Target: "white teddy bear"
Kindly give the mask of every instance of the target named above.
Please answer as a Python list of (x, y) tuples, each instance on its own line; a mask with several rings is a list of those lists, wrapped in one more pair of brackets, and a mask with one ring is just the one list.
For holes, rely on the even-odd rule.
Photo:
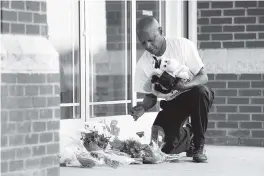
[(184, 65), (182, 65), (175, 60), (177, 59), (173, 59), (163, 58), (161, 61), (159, 69), (155, 69), (155, 73), (159, 75), (161, 75), (163, 72), (164, 71), (168, 72), (171, 76), (181, 78), (185, 80), (189, 80), (191, 77), (191, 73), (188, 67)]

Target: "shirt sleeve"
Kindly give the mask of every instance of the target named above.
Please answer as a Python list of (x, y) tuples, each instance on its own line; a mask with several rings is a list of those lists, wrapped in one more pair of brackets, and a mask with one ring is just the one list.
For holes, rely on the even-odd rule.
[(186, 53), (185, 56), (186, 56), (185, 59), (186, 66), (189, 68), (192, 73), (192, 74), (197, 75), (202, 68), (204, 67), (204, 62), (203, 64), (202, 60), (199, 55), (198, 51), (193, 42), (187, 39), (184, 39), (184, 44), (185, 48), (184, 52)]
[[(135, 78), (134, 82), (135, 92), (144, 93), (152, 93), (151, 84), (152, 86), (150, 78), (147, 75), (144, 69), (146, 69), (146, 66), (143, 65), (147, 63), (142, 62), (144, 61), (139, 60), (136, 67)], [(142, 57), (141, 59), (143, 59)]]

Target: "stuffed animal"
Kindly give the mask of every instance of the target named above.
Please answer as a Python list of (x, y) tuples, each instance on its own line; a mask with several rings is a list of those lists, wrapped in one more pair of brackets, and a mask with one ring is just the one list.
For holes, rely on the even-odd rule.
[(163, 58), (160, 62), (159, 66), (160, 67), (155, 69), (151, 82), (155, 84), (154, 87), (155, 90), (160, 92), (164, 94), (167, 94), (171, 92), (176, 85), (180, 80), (187, 81), (190, 79), (191, 75), (191, 73), (188, 67), (179, 63), (178, 63), (176, 59), (171, 59)]

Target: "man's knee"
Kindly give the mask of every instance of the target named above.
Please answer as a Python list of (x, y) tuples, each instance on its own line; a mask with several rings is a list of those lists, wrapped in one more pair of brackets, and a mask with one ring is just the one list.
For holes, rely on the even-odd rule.
[(214, 97), (214, 92), (208, 87), (203, 85), (200, 85), (193, 87), (192, 90), (195, 95), (195, 96), (206, 97), (211, 101), (213, 101)]

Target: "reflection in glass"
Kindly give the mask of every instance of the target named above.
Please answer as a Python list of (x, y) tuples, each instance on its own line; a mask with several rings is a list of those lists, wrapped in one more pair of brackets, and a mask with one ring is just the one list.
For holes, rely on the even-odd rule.
[[(129, 13), (125, 8), (129, 9), (130, 2), (120, 1), (87, 1), (89, 8), (89, 13), (97, 18), (89, 17), (89, 40), (90, 46), (89, 50), (91, 54), (89, 60), (89, 72), (90, 80), (89, 84), (90, 90), (90, 117), (99, 117), (109, 115), (124, 115), (128, 113), (127, 109), (129, 101), (131, 92), (131, 82), (130, 55), (131, 57), (129, 46), (129, 33), (130, 31), (128, 22), (130, 17)], [(119, 104), (118, 101), (126, 102)], [(95, 101), (96, 105), (92, 105)], [(108, 101), (112, 102), (106, 103)]]
[[(75, 118), (80, 117), (79, 106), (80, 98), (80, 71), (79, 67), (80, 55), (79, 57), (80, 48), (79, 41), (80, 43), (79, 28), (79, 1), (65, 0), (63, 2), (63, 9), (62, 6), (62, 2), (59, 0), (53, 0), (51, 1), (47, 1), (47, 10), (48, 32), (48, 36), (49, 40), (55, 48), (59, 55), (60, 68), (61, 94), (61, 102), (65, 107), (61, 107), (61, 118)], [(74, 108), (73, 106), (78, 106)]]

